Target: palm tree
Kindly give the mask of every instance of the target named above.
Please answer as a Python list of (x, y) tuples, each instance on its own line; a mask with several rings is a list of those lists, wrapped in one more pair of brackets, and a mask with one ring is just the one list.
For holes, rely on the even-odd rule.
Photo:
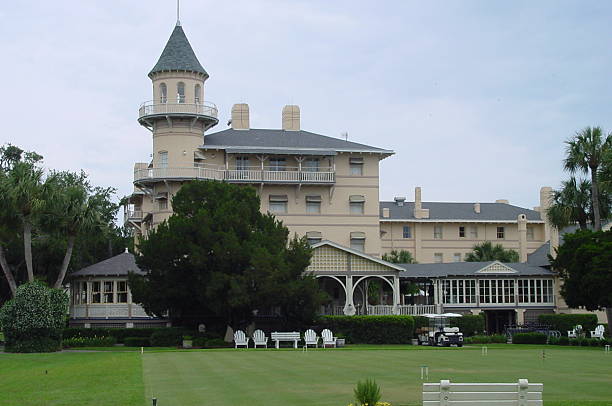
[(382, 259), (389, 262), (394, 263), (402, 263), (411, 264), (416, 262), (409, 251), (405, 250), (393, 250), (388, 253), (383, 254)]
[(466, 255), (465, 261), (470, 262), (481, 262), (496, 261), (512, 263), (513, 262), (519, 262), (519, 254), (515, 250), (509, 249), (508, 250), (504, 249), (502, 245), (498, 244), (494, 245), (489, 241), (473, 246), (473, 252)]
[(547, 210), (547, 215), (550, 222), (555, 228), (561, 229), (571, 224), (578, 223), (581, 229), (587, 229), (587, 224), (589, 220), (593, 215), (591, 199), (591, 182), (587, 180), (582, 180), (578, 181), (573, 176), (569, 180), (562, 182), (562, 189), (553, 191), (553, 202)]
[(601, 127), (587, 127), (577, 133), (574, 137), (566, 142), (566, 157), (564, 161), (564, 166), (566, 170), (573, 174), (579, 171), (588, 174), (590, 170), (591, 178), (591, 199), (594, 216), (594, 227), (596, 231), (601, 230), (601, 217), (599, 197), (598, 170), (601, 165), (604, 158), (612, 148), (612, 134), (604, 135)]
[(18, 220), (16, 217), (9, 198), (7, 186), (8, 186), (7, 177), (4, 171), (0, 169), (0, 266), (4, 274), (13, 297), (16, 293), (17, 285), (13, 274), (6, 259), (6, 255), (3, 243), (10, 239), (10, 235), (18, 226)]

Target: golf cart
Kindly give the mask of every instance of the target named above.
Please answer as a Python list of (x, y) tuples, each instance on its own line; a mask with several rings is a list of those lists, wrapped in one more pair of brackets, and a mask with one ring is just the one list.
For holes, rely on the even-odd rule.
[(448, 318), (458, 317), (462, 317), (462, 314), (450, 313), (444, 313), (442, 314), (424, 314), (423, 316), (429, 319), (429, 328), (423, 328), (421, 333), (417, 336), (419, 345), (439, 346), (444, 346), (448, 347), (452, 345), (463, 346), (463, 334), (460, 332), (458, 327), (448, 327)]

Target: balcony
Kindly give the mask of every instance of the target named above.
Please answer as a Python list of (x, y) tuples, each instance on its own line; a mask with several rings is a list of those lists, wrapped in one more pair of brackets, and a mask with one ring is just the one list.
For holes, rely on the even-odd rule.
[(316, 171), (287, 167), (280, 168), (266, 167), (260, 168), (230, 169), (220, 166), (202, 165), (193, 167), (177, 168), (142, 168), (134, 170), (134, 183), (148, 183), (166, 180), (182, 180), (201, 179), (225, 181), (235, 183), (257, 183), (280, 184), (333, 184), (335, 180), (335, 172), (333, 168), (322, 168)]
[(215, 104), (210, 102), (194, 103), (173, 103), (169, 102), (163, 103), (157, 103), (153, 101), (148, 101), (141, 104), (138, 115), (138, 120), (140, 124), (151, 128), (151, 120), (161, 117), (171, 117), (181, 116), (192, 117), (203, 120), (207, 123), (206, 128), (213, 127), (218, 121), (218, 110)]

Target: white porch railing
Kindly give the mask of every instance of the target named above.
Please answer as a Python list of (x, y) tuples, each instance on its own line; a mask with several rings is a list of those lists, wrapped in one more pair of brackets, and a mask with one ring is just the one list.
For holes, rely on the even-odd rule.
[[(399, 315), (421, 315), (431, 313), (436, 313), (440, 310), (438, 305), (399, 305)], [(368, 315), (393, 315), (393, 305), (376, 305), (374, 306), (368, 306), (367, 311)]]
[(155, 103), (153, 100), (142, 103), (139, 109), (139, 118), (147, 116), (169, 114), (181, 114), (206, 116), (214, 118), (217, 118), (218, 114), (218, 110), (215, 104), (210, 102), (196, 103)]

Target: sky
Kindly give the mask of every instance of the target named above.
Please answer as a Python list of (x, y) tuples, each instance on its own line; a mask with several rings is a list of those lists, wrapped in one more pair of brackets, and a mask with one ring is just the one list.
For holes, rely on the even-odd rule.
[[(180, 20), (192, 47), (210, 76), (205, 86), (205, 99), (219, 106), (219, 124), (209, 132), (225, 130), (233, 103), (249, 103), (252, 128), (280, 128), (282, 106), (297, 103), (301, 109), (301, 126), (306, 130), (334, 137), (348, 133), (349, 140), (396, 151), (380, 163), (380, 200), (401, 196), (414, 200), (414, 186), (422, 186), (424, 201), (491, 202), (501, 198), (526, 208), (538, 205), (540, 186), (558, 187), (567, 174), (563, 172), (564, 141), (585, 126), (599, 125), (612, 131), (611, 99), (612, 91), (612, 1), (406, 1), (182, 0)], [(117, 0), (47, 1), (0, 2), (0, 90), (0, 105), (3, 116), (0, 144), (9, 143), (43, 154), (46, 168), (87, 172), (95, 185), (117, 187), (119, 197), (131, 193), (134, 162), (149, 162), (152, 145), (151, 133), (136, 122), (139, 104), (152, 98), (151, 82), (147, 74), (156, 62), (176, 22), (176, 0), (121, 1)]]

